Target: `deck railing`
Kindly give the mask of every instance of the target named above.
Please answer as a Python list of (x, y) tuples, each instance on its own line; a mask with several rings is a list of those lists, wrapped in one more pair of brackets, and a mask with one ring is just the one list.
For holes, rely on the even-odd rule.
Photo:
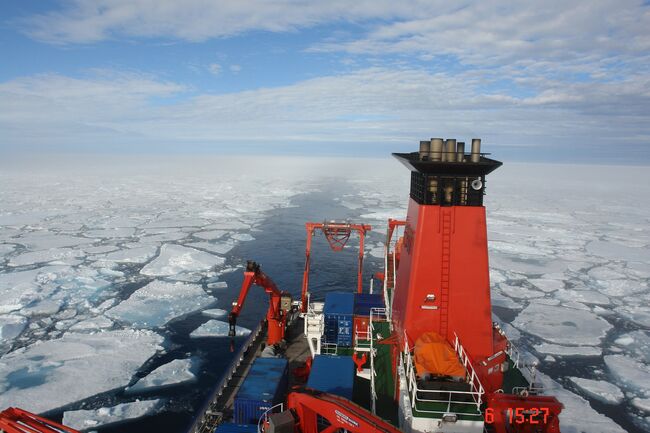
[(258, 433), (264, 433), (264, 424), (268, 421), (270, 414), (275, 413), (283, 412), (284, 408), (284, 404), (282, 402), (271, 407), (264, 412), (258, 421), (257, 429)]
[(374, 347), (374, 322), (379, 321), (386, 322), (388, 317), (386, 308), (374, 307), (370, 309), (370, 314), (368, 330), (370, 345), (370, 370), (371, 392), (372, 413), (376, 415), (376, 403), (377, 397), (375, 383), (376, 372), (374, 366), (374, 359), (376, 354), (376, 350)]
[(418, 387), (413, 357), (408, 342), (408, 337), (404, 331), (404, 347), (400, 357), (404, 370), (411, 407), (415, 411), (414, 416), (421, 414), (430, 415), (441, 417), (446, 414), (455, 413), (478, 420), (482, 419), (481, 407), (483, 396), (485, 392), (468, 359), (465, 365), (467, 375), (466, 379), (471, 387), (471, 391), (461, 391), (437, 389), (425, 389)]
[(529, 383), (529, 387), (516, 387), (512, 389), (512, 394), (522, 394), (526, 393), (537, 394), (542, 394), (544, 391), (543, 385), (536, 383), (537, 362), (531, 362), (529, 363), (524, 361), (524, 357), (514, 344), (509, 339), (506, 349), (506, 353), (513, 363), (515, 368), (519, 369), (525, 378)]

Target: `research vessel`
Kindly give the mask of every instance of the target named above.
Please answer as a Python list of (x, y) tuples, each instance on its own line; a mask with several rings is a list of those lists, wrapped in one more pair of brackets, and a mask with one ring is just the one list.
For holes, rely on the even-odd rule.
[[(434, 138), (420, 142), (419, 151), (392, 155), (410, 171), (410, 189), (406, 219), (388, 219), (382, 270), (363, 282), (364, 238), (372, 228), (367, 224), (336, 221), (306, 222), (307, 240), (302, 288), (299, 299), (278, 287), (255, 261), (247, 264), (239, 296), (233, 302), (229, 317), (231, 337), (235, 336), (237, 318), (244, 309), (246, 297), (253, 287), (261, 287), (270, 296), (267, 314), (241, 345), (230, 365), (196, 417), (188, 433), (331, 433), (335, 432), (432, 433), (560, 433), (559, 416), (563, 406), (554, 396), (546, 395), (536, 376), (537, 365), (526, 361), (493, 318), (490, 295), (486, 216), (483, 202), (487, 175), (503, 164), (481, 152), (481, 139), (473, 139), (468, 153), (464, 143), (451, 139)], [(334, 250), (341, 251), (352, 237), (359, 237), (357, 281), (327, 293), (313, 293), (309, 290), (311, 243), (321, 233)], [(16, 408), (0, 415), (1, 428), (8, 432), (71, 432), (75, 431)]]

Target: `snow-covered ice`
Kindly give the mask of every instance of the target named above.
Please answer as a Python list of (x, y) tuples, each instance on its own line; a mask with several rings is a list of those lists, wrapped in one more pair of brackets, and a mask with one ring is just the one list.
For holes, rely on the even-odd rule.
[(140, 271), (143, 275), (154, 276), (167, 276), (190, 272), (205, 271), (222, 264), (226, 261), (224, 258), (192, 248), (171, 244), (164, 244), (161, 248), (158, 257), (148, 264)]
[[(190, 337), (194, 338), (209, 337), (223, 337), (228, 336), (229, 328), (229, 324), (226, 322), (218, 320), (209, 320), (190, 333)], [(236, 326), (235, 332), (237, 336), (247, 336), (251, 331), (244, 327)]]
[(199, 285), (178, 282), (174, 283), (156, 280), (137, 290), (127, 299), (104, 313), (115, 320), (126, 322), (136, 327), (153, 328), (162, 326), (171, 320), (205, 308), (216, 302), (216, 299), (206, 294)]
[(112, 407), (104, 407), (97, 409), (68, 411), (64, 412), (63, 419), (63, 424), (77, 430), (84, 431), (90, 430), (102, 426), (114, 425), (132, 419), (139, 418), (156, 413), (164, 406), (164, 400), (160, 399), (153, 399), (119, 404)]
[(162, 349), (163, 337), (151, 331), (117, 330), (89, 334), (67, 333), (62, 338), (45, 341), (39, 341), (6, 354), (0, 358), (0, 407), (19, 406), (38, 413), (54, 409), (81, 400), (99, 393), (126, 386), (134, 373), (145, 361)]
[(546, 354), (560, 356), (599, 356), (602, 354), (602, 350), (598, 347), (588, 346), (565, 346), (556, 344), (542, 343), (535, 346), (535, 351), (542, 354)]
[(179, 384), (189, 382), (195, 381), (196, 377), (193, 372), (195, 362), (189, 358), (187, 359), (176, 359), (155, 369), (146, 376), (140, 379), (133, 385), (126, 389), (127, 394), (131, 394), (146, 391), (150, 391)]
[(608, 404), (617, 404), (623, 401), (624, 395), (622, 391), (617, 386), (602, 380), (594, 380), (576, 377), (569, 377), (570, 380), (582, 391), (589, 396)]
[(140, 246), (132, 248), (122, 249), (121, 250), (109, 253), (102, 257), (101, 260), (120, 263), (145, 263), (155, 256), (158, 248), (154, 245), (149, 245), (147, 246)]
[(220, 309), (208, 309), (202, 311), (202, 314), (212, 318), (217, 318), (217, 319), (225, 317), (228, 313), (226, 310)]
[(650, 398), (650, 367), (631, 358), (625, 355), (605, 355), (604, 360), (606, 365), (618, 384), (624, 389), (629, 391), (637, 396), (645, 398)]
[(607, 321), (588, 311), (549, 305), (531, 304), (519, 313), (512, 324), (521, 330), (535, 335), (552, 343), (565, 344), (598, 345), (602, 339), (612, 327)]

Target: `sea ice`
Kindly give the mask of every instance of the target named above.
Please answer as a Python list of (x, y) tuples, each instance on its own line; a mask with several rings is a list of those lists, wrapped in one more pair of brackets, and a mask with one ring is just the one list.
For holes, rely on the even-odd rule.
[(511, 284), (500, 283), (498, 286), (502, 293), (502, 294), (513, 298), (526, 299), (543, 297), (544, 293), (536, 290), (532, 290), (525, 287), (519, 286), (509, 285)]
[(232, 240), (233, 239), (237, 241), (241, 241), (244, 242), (248, 241), (252, 241), (256, 238), (247, 233), (237, 233), (230, 236)]
[(638, 409), (644, 412), (649, 413), (650, 413), (650, 398), (634, 398), (631, 400), (631, 404)]
[(102, 229), (92, 229), (85, 232), (84, 235), (91, 237), (98, 238), (116, 239), (123, 238), (127, 238), (132, 237), (135, 233), (135, 228), (123, 227), (118, 228)]
[(644, 398), (650, 398), (650, 369), (647, 365), (640, 363), (625, 355), (606, 355), (604, 358), (605, 363), (609, 370), (623, 388), (635, 394)]
[(103, 329), (111, 328), (114, 323), (109, 319), (105, 317), (101, 316), (97, 316), (80, 321), (73, 325), (68, 329), (71, 331), (75, 331), (80, 332), (89, 331), (93, 332), (98, 330)]
[(217, 244), (213, 243), (205, 242), (197, 242), (186, 244), (188, 246), (208, 251), (215, 254), (220, 254), (222, 255), (227, 253), (234, 248), (237, 244), (232, 240), (227, 241), (223, 241)]
[(161, 349), (162, 337), (150, 331), (122, 330), (118, 331), (107, 331), (91, 334), (67, 333), (59, 339), (37, 342), (4, 355), (0, 359), (0, 407), (18, 406), (37, 413), (49, 411), (103, 392), (123, 387), (129, 383), (134, 372), (148, 359)]
[(200, 286), (193, 284), (173, 283), (156, 280), (137, 290), (127, 299), (104, 313), (114, 320), (127, 322), (137, 327), (152, 328), (162, 326), (173, 319), (207, 307), (217, 300), (205, 293)]
[(631, 321), (636, 323), (641, 326), (646, 327), (650, 327), (650, 308), (647, 303), (642, 302), (637, 305), (627, 305), (614, 308), (617, 313)]
[(563, 433), (625, 433), (625, 430), (609, 418), (599, 413), (592, 408), (587, 400), (565, 389), (559, 384), (543, 373), (538, 371), (536, 378), (545, 387), (545, 394), (554, 396), (565, 406), (560, 415), (560, 425)]
[(0, 315), (0, 344), (6, 343), (20, 335), (25, 328), (27, 324), (27, 320), (25, 317), (17, 315), (13, 315)]
[(529, 279), (528, 281), (540, 290), (547, 293), (563, 289), (564, 287), (564, 282), (559, 280), (542, 278), (540, 279)]
[(160, 253), (157, 258), (148, 264), (140, 271), (143, 275), (154, 276), (162, 276), (175, 275), (179, 273), (188, 272), (204, 271), (216, 266), (221, 265), (225, 262), (224, 258), (216, 256), (212, 254), (200, 251), (195, 249), (173, 244), (166, 244), (161, 247)]
[[(190, 335), (191, 338), (208, 337), (223, 337), (228, 336), (229, 328), (229, 324), (226, 322), (218, 320), (210, 320), (203, 324), (193, 331)], [(252, 331), (243, 327), (237, 326), (235, 331), (237, 336), (243, 336), (247, 335)]]
[(546, 343), (542, 343), (535, 346), (535, 350), (539, 353), (544, 354), (549, 354), (559, 356), (599, 356), (602, 354), (602, 350), (598, 347), (586, 346), (568, 346)]
[(176, 359), (155, 369), (146, 376), (140, 379), (132, 386), (126, 388), (126, 393), (131, 394), (143, 391), (149, 391), (196, 380), (196, 376), (193, 372), (194, 367), (192, 359)]
[(124, 403), (111, 407), (104, 407), (97, 409), (68, 411), (64, 412), (62, 424), (77, 430), (86, 431), (101, 426), (114, 425), (132, 419), (139, 418), (156, 413), (164, 406), (164, 400), (160, 399), (152, 400), (137, 401), (128, 403)]
[(598, 345), (601, 340), (612, 327), (607, 321), (588, 311), (556, 306), (551, 306), (536, 304), (531, 304), (518, 314), (512, 324), (519, 329), (535, 335), (550, 342), (562, 344)]
[(27, 252), (10, 258), (8, 265), (13, 267), (20, 266), (30, 265), (38, 263), (43, 263), (56, 262), (56, 264), (79, 264), (78, 258), (83, 257), (83, 253), (79, 250), (68, 248), (53, 248), (51, 249)]
[(226, 310), (220, 309), (208, 309), (202, 311), (202, 314), (212, 318), (221, 318), (225, 317), (228, 313)]
[(194, 237), (206, 240), (211, 240), (218, 239), (224, 236), (224, 235), (228, 233), (227, 231), (223, 230), (210, 230), (212, 231), (208, 231), (198, 232), (194, 233)]
[(611, 242), (599, 240), (595, 240), (587, 243), (587, 251), (592, 254), (612, 260), (622, 260), (634, 262), (650, 262), (650, 249), (643, 247), (632, 247), (615, 242)]
[(102, 257), (101, 259), (109, 262), (126, 263), (145, 263), (155, 256), (158, 248), (153, 245), (148, 245), (146, 246), (141, 246), (133, 248), (125, 249), (109, 253)]
[(646, 362), (650, 361), (650, 338), (649, 331), (637, 330), (620, 336), (613, 342), (616, 344), (624, 348), (628, 354), (632, 354), (640, 360)]
[(26, 232), (16, 239), (16, 243), (22, 244), (28, 249), (32, 251), (66, 247), (73, 247), (97, 242), (97, 240), (93, 239), (54, 233), (46, 231), (38, 231), (34, 232)]
[(593, 305), (609, 305), (610, 301), (608, 297), (594, 290), (561, 290), (554, 294), (555, 297), (563, 301), (573, 301)]
[(624, 394), (622, 392), (616, 385), (600, 380), (594, 380), (576, 377), (569, 377), (570, 380), (581, 390), (586, 394), (591, 397), (608, 404), (618, 404), (622, 402), (624, 398)]

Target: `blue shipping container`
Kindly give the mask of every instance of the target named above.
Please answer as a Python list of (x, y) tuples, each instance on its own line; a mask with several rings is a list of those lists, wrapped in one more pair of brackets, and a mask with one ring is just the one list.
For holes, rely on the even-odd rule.
[(317, 390), (337, 395), (351, 400), (352, 397), (355, 373), (355, 366), (351, 356), (345, 356), (315, 355), (307, 384), (307, 387)]
[(354, 315), (361, 316), (369, 316), (371, 308), (384, 308), (384, 303), (382, 295), (378, 294), (356, 294), (355, 296)]
[(227, 423), (222, 423), (216, 428), (214, 433), (257, 433), (258, 431), (257, 425), (249, 424), (238, 424), (226, 422)]
[(334, 292), (326, 294), (323, 312), (325, 316), (334, 315), (352, 315), (354, 311), (354, 293), (340, 292)]
[(324, 309), (323, 311), (325, 322), (325, 340), (330, 343), (335, 343), (340, 346), (351, 346), (352, 342), (352, 334), (354, 303), (354, 293), (347, 293), (334, 292), (326, 294)]
[(287, 386), (287, 360), (282, 358), (258, 358), (254, 362), (246, 378), (240, 388), (235, 398), (234, 405), (234, 422), (240, 424), (253, 424), (257, 425), (259, 419), (264, 412), (283, 399)]

